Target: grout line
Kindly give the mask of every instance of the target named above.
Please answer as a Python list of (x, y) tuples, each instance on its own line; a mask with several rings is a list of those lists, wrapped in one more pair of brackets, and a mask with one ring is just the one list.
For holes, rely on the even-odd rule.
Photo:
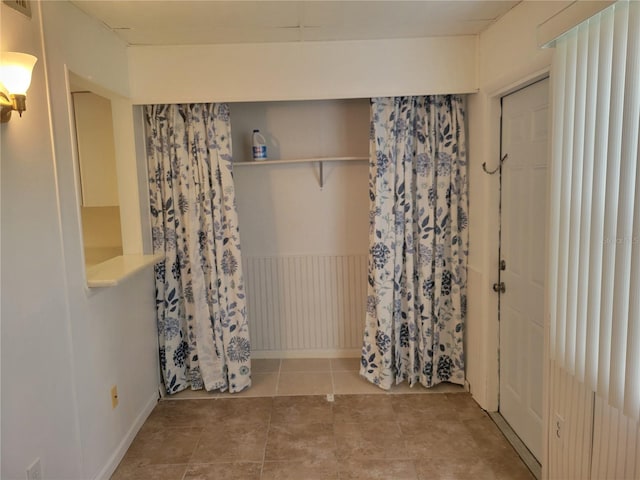
[(279, 396), (279, 385), (281, 376), (282, 366), (282, 359), (279, 359), (279, 363), (277, 375), (276, 385), (275, 389), (274, 396)]
[[(334, 402), (329, 402), (331, 409), (331, 421), (332, 435), (334, 447), (334, 456), (336, 461), (335, 466), (336, 464), (336, 474), (339, 480), (341, 480), (343, 477), (340, 467), (343, 462), (339, 461), (338, 456), (338, 448), (335, 427), (335, 418), (334, 414), (335, 402), (335, 393), (334, 396)], [(333, 371), (332, 376), (333, 378)]]
[[(182, 392), (172, 396), (167, 396), (162, 400), (175, 401), (184, 401), (208, 399), (235, 398), (254, 398), (284, 396), (325, 395), (328, 393), (303, 393), (283, 394), (280, 390), (280, 383), (282, 379), (283, 367), (283, 359), (273, 359), (279, 361), (278, 366), (276, 371), (263, 372), (259, 375), (276, 375), (276, 385), (273, 391), (269, 393), (253, 395), (252, 393), (241, 395), (227, 395), (220, 393), (212, 394), (203, 390), (196, 394), (191, 393), (187, 396), (181, 397)], [(453, 390), (448, 386), (444, 386), (441, 391), (438, 386), (431, 389), (427, 389), (418, 384), (412, 389), (408, 390), (403, 388), (399, 385), (394, 384), (389, 391), (380, 391), (380, 389), (375, 389), (372, 391), (361, 391), (358, 385), (355, 383), (352, 390), (347, 384), (346, 389), (339, 395), (396, 395), (400, 394), (413, 395), (439, 395), (464, 393), (463, 388), (458, 386), (459, 390)], [(329, 366), (328, 370), (303, 371), (296, 370), (283, 373), (306, 374), (324, 374), (329, 373), (331, 381), (331, 389), (334, 396), (337, 396), (335, 374), (353, 374), (370, 386), (374, 385), (359, 377), (359, 369), (349, 370), (335, 369), (329, 358)]]
[(269, 438), (271, 423), (272, 416), (273, 412), (273, 404), (274, 402), (272, 397), (271, 399), (271, 410), (269, 416), (269, 420), (267, 426), (267, 428), (263, 450), (263, 454), (260, 471), (260, 477), (258, 478), (262, 478), (265, 460), (266, 458), (266, 450)]
[(333, 398), (335, 398), (336, 393), (333, 367), (332, 368), (331, 361), (330, 362), (330, 369), (329, 369), (331, 380), (331, 393)]
[(192, 460), (196, 452), (201, 441), (202, 437), (204, 433), (204, 428), (200, 428), (200, 434), (196, 443), (193, 449), (192, 453), (187, 461), (187, 465), (183, 474), (182, 480), (184, 480), (190, 465), (192, 465)]

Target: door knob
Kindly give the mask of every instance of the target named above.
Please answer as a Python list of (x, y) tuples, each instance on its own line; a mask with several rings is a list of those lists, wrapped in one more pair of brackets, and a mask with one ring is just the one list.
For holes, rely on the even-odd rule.
[(506, 289), (505, 284), (504, 282), (500, 282), (498, 283), (494, 283), (493, 286), (493, 290), (496, 292), (501, 293), (505, 293)]

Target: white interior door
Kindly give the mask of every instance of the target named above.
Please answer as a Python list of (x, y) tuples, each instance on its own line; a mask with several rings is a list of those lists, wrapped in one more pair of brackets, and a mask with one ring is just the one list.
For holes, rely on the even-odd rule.
[(505, 292), (500, 296), (500, 413), (536, 458), (541, 460), (542, 442), (542, 379), (544, 338), (543, 334), (547, 195), (548, 134), (548, 78), (503, 98), (502, 113), (502, 154), (508, 156), (503, 165), (502, 178), (501, 238), (501, 258), (505, 263), (505, 269), (501, 273), (501, 280), (505, 285)]

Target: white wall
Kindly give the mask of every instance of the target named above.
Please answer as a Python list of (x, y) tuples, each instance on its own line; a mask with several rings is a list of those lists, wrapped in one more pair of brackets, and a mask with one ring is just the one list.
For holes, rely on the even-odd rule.
[[(68, 2), (42, 2), (44, 34), (53, 117), (53, 128), (61, 207), (64, 248), (70, 304), (72, 338), (78, 388), (78, 413), (82, 443), (83, 478), (94, 478), (105, 468), (109, 469), (112, 455), (117, 455), (122, 441), (126, 442), (152, 405), (157, 391), (157, 352), (153, 276), (150, 268), (134, 276), (116, 287), (88, 290), (85, 283), (74, 149), (70, 126), (70, 110), (66, 69), (120, 96), (120, 101), (112, 102), (119, 183), (124, 249), (128, 254), (127, 216), (138, 215), (135, 145), (133, 141), (133, 110), (126, 100), (129, 92), (126, 46), (109, 31)], [(135, 202), (122, 193), (130, 191), (121, 183), (123, 164), (133, 176), (125, 176), (134, 186)], [(116, 410), (111, 410), (110, 387), (118, 384), (120, 404)]]
[(71, 326), (65, 278), (65, 269), (55, 177), (56, 173), (50, 135), (45, 72), (41, 44), (38, 7), (34, 5), (32, 20), (27, 19), (2, 3), (0, 7), (2, 50), (26, 52), (38, 56), (27, 100), (27, 109), (21, 119), (15, 112), (10, 123), (0, 125), (1, 147), (0, 167), (1, 235), (1, 380), (2, 384), (1, 413), (2, 463), (0, 475), (3, 479), (25, 479), (25, 468), (39, 456), (46, 478), (80, 478), (82, 465), (76, 398), (77, 385), (70, 332)]
[(288, 100), (353, 98), (420, 94), (463, 93), (477, 91), (476, 52), (476, 36), (458, 36), (411, 39), (317, 42), (176, 46), (136, 46), (129, 48), (129, 63), (131, 82), (131, 98), (139, 104), (227, 101)]
[[(30, 21), (2, 4), (2, 48), (37, 54), (39, 59), (22, 120), (16, 116), (8, 125), (0, 126), (2, 137), (2, 401), (2, 479), (25, 478), (25, 468), (35, 457), (41, 457), (44, 479), (87, 479), (108, 476), (155, 402), (157, 391), (157, 351), (152, 273), (148, 270), (131, 277), (116, 288), (88, 290), (85, 285), (76, 173), (70, 130), (70, 120), (65, 67), (125, 97), (128, 93), (126, 48), (115, 36), (67, 2), (33, 2), (34, 18)], [(109, 390), (117, 383), (121, 404), (112, 411)], [(39, 14), (41, 8), (44, 30), (40, 29)], [(134, 147), (131, 127), (130, 148)], [(45, 52), (40, 51), (43, 37)], [(136, 172), (135, 161), (129, 166)]]

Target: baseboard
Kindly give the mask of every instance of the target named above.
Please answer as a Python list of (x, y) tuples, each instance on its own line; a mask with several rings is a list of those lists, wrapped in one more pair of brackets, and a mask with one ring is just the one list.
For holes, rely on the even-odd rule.
[(97, 480), (109, 480), (113, 474), (142, 426), (158, 402), (158, 393), (154, 392), (150, 399), (135, 420), (133, 424), (109, 459), (107, 463), (98, 474), (95, 478)]
[(251, 355), (252, 359), (278, 359), (301, 358), (358, 358), (361, 354), (361, 349), (324, 349), (320, 350), (312, 349), (305, 349), (303, 350), (258, 350), (252, 351)]

